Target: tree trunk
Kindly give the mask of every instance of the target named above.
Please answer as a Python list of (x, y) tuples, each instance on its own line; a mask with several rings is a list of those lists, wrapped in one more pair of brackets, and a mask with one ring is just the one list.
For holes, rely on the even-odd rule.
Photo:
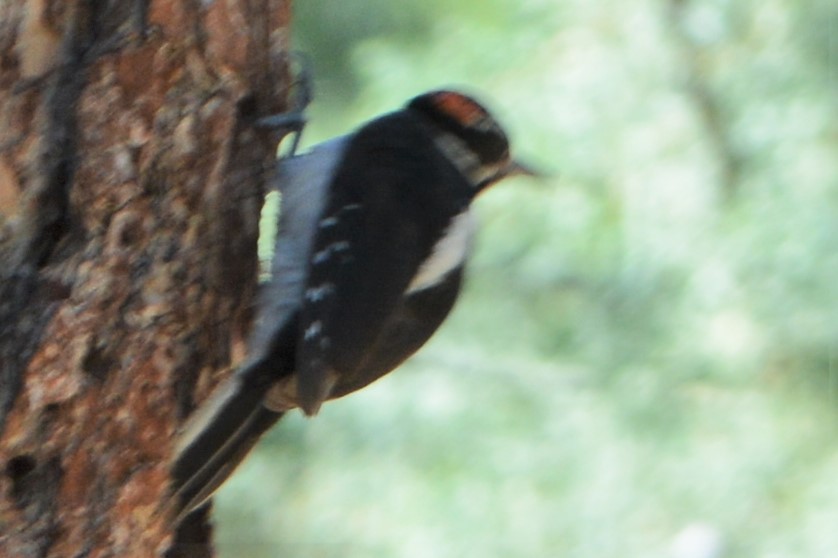
[[(166, 508), (169, 460), (175, 432), (191, 410), (243, 358), (257, 276), (256, 239), (261, 201), (273, 164), (276, 138), (253, 127), (255, 118), (283, 110), (288, 81), (285, 57), (290, 0), (3, 0), (0, 4), (0, 552), (0, 556), (161, 556), (175, 539)], [(185, 526), (180, 535), (194, 556), (211, 555), (207, 522), (197, 515), (199, 523)]]

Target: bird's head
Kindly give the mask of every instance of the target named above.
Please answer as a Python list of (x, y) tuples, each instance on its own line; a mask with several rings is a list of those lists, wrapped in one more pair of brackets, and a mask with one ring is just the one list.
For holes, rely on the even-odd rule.
[(469, 96), (451, 90), (437, 90), (414, 97), (406, 107), (431, 124), (437, 145), (446, 156), (469, 180), (475, 188), (475, 194), (496, 182), (509, 176), (518, 175), (539, 176), (536, 172), (511, 158), (508, 138), (496, 120), (482, 105)]

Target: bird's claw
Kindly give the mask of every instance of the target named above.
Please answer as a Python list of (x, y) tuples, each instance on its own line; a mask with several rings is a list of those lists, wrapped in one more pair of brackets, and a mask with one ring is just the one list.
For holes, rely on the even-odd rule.
[(256, 127), (266, 129), (277, 129), (282, 131), (280, 145), (287, 135), (293, 134), (292, 143), (285, 157), (293, 157), (298, 147), (303, 130), (307, 122), (305, 110), (313, 98), (313, 80), (310, 60), (304, 53), (297, 51), (286, 53), (289, 70), (292, 77), (289, 96), (289, 110), (260, 118), (256, 122)]

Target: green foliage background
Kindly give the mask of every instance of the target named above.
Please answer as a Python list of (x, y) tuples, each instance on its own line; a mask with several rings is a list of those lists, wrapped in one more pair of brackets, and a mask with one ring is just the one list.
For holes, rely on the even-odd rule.
[(519, 156), (554, 174), (546, 182), (508, 181), (477, 202), (482, 228), (467, 290), (454, 314), (428, 346), (395, 373), (350, 398), (328, 404), (314, 421), (293, 414), (282, 421), (217, 498), (222, 556), (322, 557), (825, 558), (838, 556), (838, 111), (838, 4), (831, 0), (486, 0), (417, 2), (301, 0), (296, 3), (295, 42), (314, 59), (318, 92), (305, 138), (309, 144), (344, 132), (426, 89), (454, 85), (479, 94), (507, 127)]

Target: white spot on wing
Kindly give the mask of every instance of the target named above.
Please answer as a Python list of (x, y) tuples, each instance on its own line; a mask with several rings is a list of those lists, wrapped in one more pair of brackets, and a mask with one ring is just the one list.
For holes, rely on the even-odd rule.
[(327, 247), (317, 252), (316, 252), (312, 258), (312, 264), (319, 264), (324, 262), (328, 260), (331, 252), (330, 247)]
[[(312, 264), (319, 264), (327, 261), (333, 253), (344, 252), (350, 250), (350, 243), (347, 241), (337, 241), (317, 252), (312, 257)], [(349, 258), (344, 256), (341, 262), (346, 262)]]
[(440, 282), (449, 272), (463, 263), (467, 256), (471, 245), (475, 226), (475, 221), (470, 211), (466, 210), (455, 217), (443, 235), (437, 242), (433, 248), (431, 254), (421, 265), (418, 271), (411, 281), (406, 292), (410, 293), (434, 286)]
[(339, 221), (337, 217), (331, 216), (321, 220), (319, 224), (319, 228), (328, 228), (337, 225)]
[(334, 285), (331, 283), (324, 283), (316, 287), (312, 287), (307, 289), (305, 293), (305, 297), (307, 301), (315, 302), (319, 301), (323, 299), (334, 291)]
[(309, 340), (315, 338), (321, 332), (322, 328), (322, 323), (319, 321), (315, 321), (304, 331), (304, 340)]

